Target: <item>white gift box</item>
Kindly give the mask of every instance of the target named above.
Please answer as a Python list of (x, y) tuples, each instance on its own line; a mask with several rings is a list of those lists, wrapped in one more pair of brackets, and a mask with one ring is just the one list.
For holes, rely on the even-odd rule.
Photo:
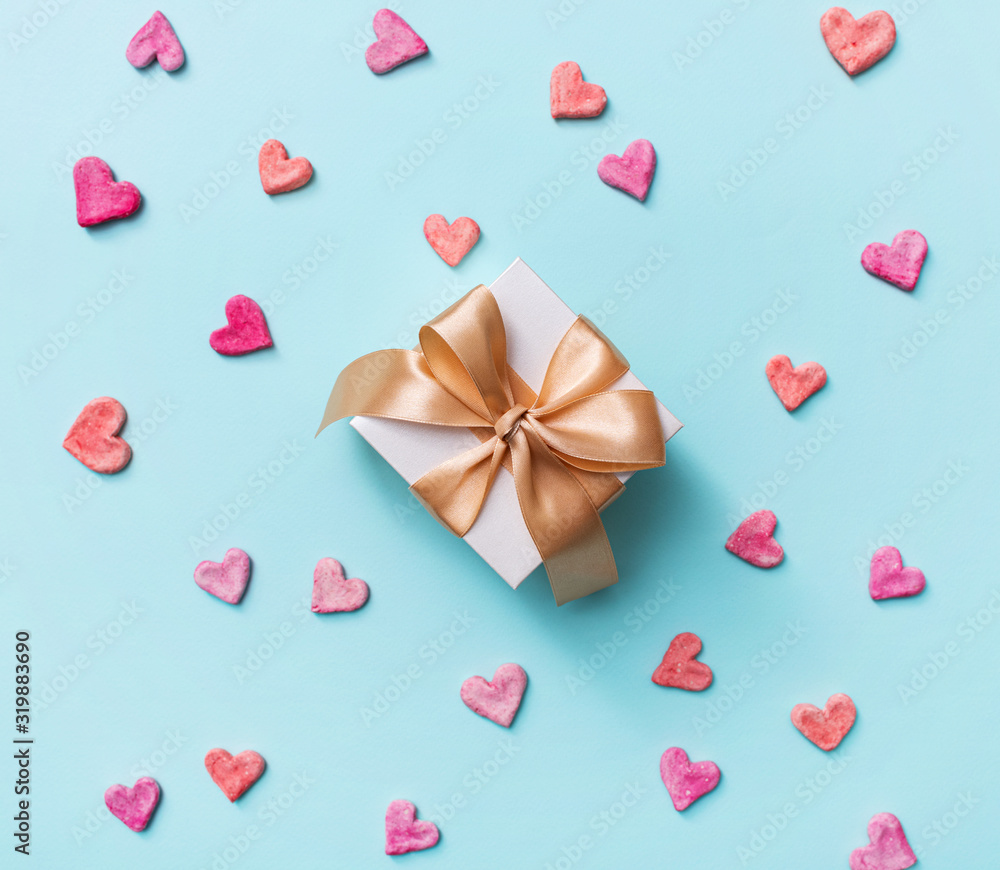
[[(489, 286), (501, 312), (506, 333), (508, 364), (535, 392), (539, 391), (553, 351), (578, 316), (519, 258)], [(477, 520), (463, 538), (513, 589), (543, 562), (523, 520), (511, 474), (502, 468), (496, 477)], [(410, 485), (444, 461), (482, 443), (470, 430), (379, 418), (356, 416), (350, 423)], [(665, 441), (669, 439), (683, 426), (661, 403), (657, 404)], [(630, 370), (608, 389), (647, 389)], [(619, 473), (618, 478), (624, 483), (632, 473)]]

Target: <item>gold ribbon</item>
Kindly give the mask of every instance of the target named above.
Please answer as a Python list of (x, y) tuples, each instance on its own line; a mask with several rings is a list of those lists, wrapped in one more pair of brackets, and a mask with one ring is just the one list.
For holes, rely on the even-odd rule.
[(597, 509), (613, 499), (623, 487), (615, 474), (664, 465), (664, 439), (654, 396), (649, 390), (605, 390), (630, 368), (622, 353), (585, 317), (579, 316), (556, 347), (537, 396), (507, 364), (505, 328), (497, 302), (487, 287), (480, 285), (420, 329), (418, 350), (384, 350), (358, 358), (342, 371), (333, 387), (319, 431), (340, 418), (359, 415), (470, 429), (483, 443), (442, 463), (415, 482), (410, 490), (443, 525), (463, 537), (476, 520), (501, 465), (512, 473), (524, 521), (543, 560), (558, 605), (617, 583), (617, 568)]

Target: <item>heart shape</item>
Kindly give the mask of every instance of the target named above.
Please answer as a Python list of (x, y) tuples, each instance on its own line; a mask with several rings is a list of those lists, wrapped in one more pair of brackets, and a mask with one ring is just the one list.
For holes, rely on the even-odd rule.
[(827, 374), (823, 366), (815, 362), (807, 362), (793, 368), (790, 359), (784, 355), (778, 355), (769, 360), (766, 366), (766, 376), (772, 388), (788, 411), (794, 410), (826, 384)]
[(774, 513), (768, 510), (762, 510), (749, 515), (728, 538), (725, 548), (749, 563), (762, 568), (770, 568), (779, 564), (783, 559), (783, 549), (773, 536), (777, 521)]
[(357, 610), (365, 604), (369, 596), (369, 587), (364, 581), (356, 578), (346, 578), (343, 567), (340, 562), (332, 558), (321, 558), (314, 569), (314, 583), (311, 610), (316, 613), (345, 612)]
[(519, 708), (527, 683), (526, 673), (518, 664), (506, 663), (496, 669), (492, 682), (487, 682), (482, 676), (473, 676), (463, 682), (460, 693), (463, 703), (476, 713), (504, 727), (510, 726)]
[(600, 85), (584, 82), (581, 69), (577, 63), (569, 61), (558, 64), (553, 70), (550, 81), (550, 109), (552, 118), (587, 118), (599, 116), (607, 104), (606, 92)]
[(230, 356), (243, 355), (261, 349), (272, 347), (273, 344), (262, 309), (255, 301), (245, 295), (235, 295), (226, 302), (225, 312), (228, 325), (215, 330), (210, 334), (210, 346), (219, 354)]
[(118, 784), (113, 785), (106, 790), (104, 797), (107, 809), (133, 831), (138, 832), (145, 829), (159, 801), (160, 791), (157, 782), (149, 777), (142, 777), (136, 781), (135, 785), (131, 788)]
[(109, 220), (123, 218), (133, 214), (140, 206), (141, 196), (136, 186), (128, 181), (115, 182), (111, 168), (106, 162), (96, 156), (88, 156), (76, 161), (73, 170), (73, 176), (77, 207), (77, 222), (82, 227), (89, 227)]
[(690, 691), (702, 691), (709, 687), (713, 680), (713, 672), (708, 665), (695, 660), (702, 648), (702, 641), (696, 634), (686, 632), (677, 635), (671, 642), (659, 665), (651, 676), (653, 682), (666, 687), (675, 687)]
[(805, 703), (798, 704), (791, 710), (791, 722), (806, 738), (825, 751), (830, 751), (837, 747), (852, 727), (856, 718), (856, 706), (847, 694), (839, 693), (830, 696), (823, 711), (811, 704)]
[(402, 64), (428, 52), (427, 43), (398, 15), (389, 9), (381, 9), (374, 15), (373, 26), (377, 41), (368, 46), (365, 56), (367, 65), (375, 74), (383, 74)]
[(459, 217), (450, 226), (442, 214), (432, 214), (425, 220), (423, 228), (426, 239), (436, 253), (450, 266), (457, 266), (479, 239), (481, 230), (475, 221), (467, 217)]
[(822, 16), (820, 24), (823, 37), (830, 52), (848, 73), (853, 76), (866, 70), (887, 55), (894, 45), (896, 34), (895, 23), (890, 15), (883, 11), (874, 11), (857, 20), (845, 8), (833, 7)]
[(183, 65), (185, 58), (184, 51), (176, 34), (169, 22), (160, 11), (156, 11), (146, 24), (137, 32), (130, 42), (126, 50), (126, 58), (134, 67), (141, 68), (148, 66), (155, 58), (164, 71), (172, 72)]
[(646, 198), (656, 167), (656, 153), (651, 143), (644, 139), (637, 139), (629, 144), (621, 157), (613, 154), (606, 155), (598, 165), (598, 175), (603, 182), (627, 193), (642, 201)]
[(386, 846), (385, 851), (387, 855), (399, 855), (432, 847), (439, 841), (439, 831), (436, 825), (429, 821), (416, 821), (416, 807), (411, 802), (404, 800), (393, 800), (389, 805), (386, 814)]
[(918, 594), (924, 590), (926, 583), (925, 576), (920, 569), (913, 567), (903, 568), (901, 554), (896, 547), (886, 546), (877, 550), (871, 559), (869, 589), (872, 600), (880, 600), (903, 597), (910, 597)]
[(117, 473), (129, 463), (132, 454), (129, 444), (117, 434), (125, 424), (127, 415), (121, 403), (111, 397), (99, 397), (87, 403), (72, 425), (63, 442), (63, 447), (82, 463), (93, 471), (105, 474)]
[(216, 597), (230, 604), (238, 604), (244, 595), (250, 575), (250, 558), (245, 552), (237, 548), (231, 548), (226, 553), (222, 563), (203, 561), (197, 565), (194, 571), (194, 579), (199, 587)]
[(912, 291), (915, 287), (928, 251), (927, 241), (923, 235), (915, 230), (904, 230), (895, 236), (891, 246), (876, 242), (868, 245), (862, 253), (861, 264), (866, 271), (906, 291)]
[(259, 172), (264, 191), (270, 195), (289, 192), (305, 185), (313, 175), (313, 168), (309, 160), (301, 156), (289, 160), (286, 148), (279, 140), (269, 139), (261, 146), (258, 159)]
[(849, 863), (851, 870), (905, 870), (917, 863), (917, 858), (910, 846), (898, 818), (890, 813), (879, 813), (872, 817), (868, 825), (867, 831), (870, 842), (867, 846), (856, 849), (850, 855)]
[(204, 758), (205, 766), (211, 777), (231, 802), (235, 802), (262, 776), (266, 765), (262, 756), (255, 751), (247, 750), (234, 756), (224, 749), (217, 748), (209, 751)]
[(717, 765), (710, 761), (692, 763), (684, 750), (678, 747), (672, 747), (663, 753), (660, 764), (661, 777), (669, 793), (676, 810), (683, 811), (697, 800), (717, 787), (721, 774)]

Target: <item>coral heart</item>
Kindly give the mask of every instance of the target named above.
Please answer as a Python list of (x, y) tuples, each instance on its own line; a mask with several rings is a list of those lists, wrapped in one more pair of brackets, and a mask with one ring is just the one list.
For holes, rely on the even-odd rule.
[(663, 753), (660, 764), (661, 777), (669, 793), (676, 810), (682, 811), (701, 797), (716, 788), (720, 779), (720, 771), (717, 765), (710, 761), (691, 763), (687, 754), (682, 748), (672, 747)]
[(870, 273), (906, 291), (912, 291), (915, 287), (928, 251), (927, 241), (923, 235), (915, 230), (905, 230), (896, 235), (891, 246), (876, 242), (868, 245), (862, 253), (861, 262), (864, 269)]
[(920, 569), (913, 567), (903, 568), (901, 555), (897, 547), (885, 546), (876, 551), (871, 560), (869, 588), (870, 596), (874, 600), (914, 596), (923, 591), (926, 584), (925, 576)]
[(426, 849), (436, 845), (439, 839), (439, 830), (432, 821), (416, 821), (416, 808), (411, 802), (404, 800), (395, 800), (390, 803), (386, 813), (386, 846), (385, 851), (387, 855), (400, 855), (408, 852)]
[(235, 295), (227, 301), (225, 309), (228, 325), (215, 330), (210, 334), (210, 347), (220, 354), (231, 356), (242, 355), (257, 350), (274, 346), (261, 308), (254, 300), (243, 295)]
[(126, 421), (126, 411), (120, 402), (110, 397), (101, 397), (88, 402), (72, 425), (63, 442), (63, 447), (86, 466), (96, 472), (107, 474), (118, 472), (129, 463), (132, 453), (129, 444), (117, 435)]
[(477, 242), (480, 236), (480, 228), (475, 221), (467, 217), (460, 217), (451, 224), (440, 214), (432, 214), (425, 220), (423, 229), (426, 239), (437, 254), (450, 266), (456, 267)]
[(656, 153), (651, 143), (644, 139), (638, 139), (629, 144), (621, 157), (613, 154), (606, 155), (600, 162), (597, 171), (601, 180), (610, 186), (618, 188), (642, 201), (646, 198), (656, 167)]
[(890, 15), (883, 11), (872, 12), (857, 20), (847, 10), (840, 7), (833, 7), (822, 16), (820, 24), (823, 37), (830, 52), (848, 73), (853, 76), (869, 68), (884, 57), (893, 47), (896, 36), (895, 23)]
[(702, 642), (698, 636), (688, 631), (677, 635), (671, 642), (659, 665), (652, 674), (652, 681), (662, 686), (680, 688), (689, 691), (702, 691), (710, 686), (713, 680), (713, 672), (708, 665), (695, 660), (702, 647)]
[(159, 801), (160, 791), (156, 781), (149, 777), (142, 777), (136, 781), (135, 785), (131, 788), (118, 784), (113, 785), (106, 790), (104, 797), (108, 810), (132, 830), (138, 832), (145, 829)]
[(263, 757), (255, 751), (247, 750), (234, 756), (224, 749), (217, 748), (208, 751), (203, 762), (211, 777), (231, 802), (235, 802), (239, 798), (260, 778), (266, 766)]
[(492, 682), (487, 682), (482, 676), (473, 676), (463, 682), (460, 694), (464, 704), (478, 714), (505, 727), (510, 726), (519, 708), (527, 683), (526, 673), (518, 664), (507, 663), (496, 669)]
[(135, 185), (127, 181), (115, 182), (112, 170), (106, 162), (95, 156), (88, 156), (77, 161), (73, 169), (73, 176), (77, 207), (77, 222), (82, 227), (92, 226), (109, 220), (127, 217), (135, 212), (140, 207), (141, 195)]
[(259, 172), (264, 191), (270, 195), (289, 192), (305, 185), (313, 175), (313, 168), (309, 160), (301, 156), (292, 159), (288, 159), (286, 147), (278, 140), (270, 139), (261, 146), (258, 160)]
[(791, 722), (806, 738), (825, 751), (829, 751), (836, 748), (854, 724), (856, 717), (856, 707), (851, 698), (845, 694), (839, 693), (829, 698), (823, 711), (811, 704), (801, 703), (795, 706), (791, 713)]
[(321, 558), (314, 569), (314, 582), (311, 611), (318, 613), (344, 612), (357, 610), (365, 604), (369, 595), (369, 587), (364, 581), (356, 578), (346, 578), (343, 566), (334, 558)]
[(381, 9), (374, 15), (373, 26), (377, 41), (368, 46), (365, 56), (367, 65), (375, 74), (383, 74), (402, 64), (428, 52), (427, 44), (399, 15), (388, 9)]
[(194, 578), (197, 585), (210, 594), (230, 604), (238, 604), (244, 595), (250, 574), (250, 558), (242, 549), (232, 548), (226, 552), (222, 563), (217, 563), (206, 560), (198, 564), (194, 571)]
[(793, 411), (812, 395), (825, 385), (827, 378), (826, 368), (815, 362), (808, 362), (793, 368), (790, 359), (784, 355), (777, 355), (768, 362), (765, 369), (767, 378), (772, 388), (788, 411)]
[(890, 813), (879, 813), (871, 818), (867, 830), (870, 844), (855, 850), (850, 855), (849, 863), (851, 870), (905, 870), (917, 863), (917, 858), (910, 846), (898, 818)]
[(558, 64), (553, 70), (550, 81), (550, 109), (552, 118), (588, 118), (600, 115), (607, 103), (606, 91), (599, 85), (584, 82), (579, 64), (569, 61)]
[(164, 70), (169, 72), (177, 69), (184, 63), (185, 57), (181, 44), (168, 20), (160, 11), (156, 11), (146, 24), (137, 32), (130, 42), (126, 50), (126, 59), (137, 68), (147, 67), (155, 58)]
[(768, 510), (760, 510), (748, 516), (729, 537), (725, 545), (726, 549), (753, 565), (763, 568), (770, 568), (779, 564), (783, 559), (783, 550), (773, 536), (777, 521), (774, 513)]

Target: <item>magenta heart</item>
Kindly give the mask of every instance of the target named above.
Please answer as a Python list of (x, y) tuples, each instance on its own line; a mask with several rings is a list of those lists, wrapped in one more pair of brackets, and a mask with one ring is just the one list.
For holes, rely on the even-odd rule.
[(661, 777), (669, 793), (676, 810), (682, 811), (701, 797), (717, 787), (721, 775), (718, 766), (710, 761), (691, 763), (686, 752), (678, 747), (672, 747), (663, 753), (660, 764)]
[(770, 568), (779, 564), (783, 559), (783, 549), (773, 536), (777, 521), (774, 513), (768, 510), (761, 510), (750, 515), (743, 521), (727, 540), (726, 549), (753, 565), (763, 568)]
[(138, 832), (145, 829), (159, 801), (160, 791), (157, 782), (149, 777), (142, 777), (136, 781), (135, 785), (131, 788), (118, 784), (113, 785), (107, 789), (104, 796), (106, 805), (110, 812), (132, 830)]
[(250, 573), (250, 558), (242, 549), (232, 548), (226, 552), (222, 563), (217, 563), (206, 560), (198, 564), (194, 572), (194, 578), (198, 586), (207, 592), (230, 604), (237, 604), (244, 595)]
[(642, 201), (646, 198), (656, 168), (656, 154), (652, 144), (648, 140), (638, 139), (629, 144), (621, 157), (613, 154), (606, 155), (598, 164), (598, 174), (602, 181), (610, 186), (618, 188)]
[(130, 42), (126, 50), (126, 59), (137, 68), (147, 67), (155, 58), (166, 72), (174, 71), (183, 65), (185, 57), (181, 44), (168, 20), (161, 12), (156, 11), (146, 24), (137, 32)]
[(141, 196), (135, 185), (127, 181), (115, 182), (112, 170), (106, 162), (95, 156), (88, 156), (77, 161), (73, 169), (73, 176), (77, 206), (77, 220), (80, 227), (89, 227), (109, 220), (127, 217), (135, 212), (140, 206)]
[(526, 672), (517, 664), (507, 663), (496, 669), (492, 682), (487, 682), (482, 676), (473, 676), (463, 682), (460, 693), (463, 703), (476, 713), (505, 727), (510, 726), (519, 708), (527, 683)]
[(402, 64), (428, 52), (427, 44), (399, 15), (388, 9), (381, 9), (374, 16), (373, 27), (377, 40), (367, 48), (365, 58), (370, 69), (377, 74), (383, 74)]
[(850, 856), (849, 863), (851, 870), (905, 870), (917, 863), (917, 858), (909, 844), (898, 818), (890, 813), (878, 813), (868, 823), (867, 833), (870, 841), (869, 845), (854, 850)]
[(340, 562), (332, 558), (321, 558), (314, 569), (314, 583), (311, 610), (316, 613), (347, 612), (357, 610), (365, 604), (369, 596), (369, 587), (364, 581), (356, 578), (346, 578), (343, 567)]
[(218, 354), (233, 356), (246, 354), (260, 349), (272, 347), (273, 344), (262, 309), (255, 301), (245, 295), (235, 295), (227, 301), (225, 311), (228, 325), (215, 330), (210, 334), (210, 345)]
[(928, 245), (924, 236), (916, 230), (905, 230), (896, 235), (891, 246), (876, 242), (868, 245), (862, 253), (861, 262), (866, 271), (906, 291), (912, 291), (915, 287), (928, 251)]
[(885, 546), (876, 551), (871, 560), (869, 588), (870, 596), (874, 600), (913, 596), (922, 592), (926, 584), (925, 576), (920, 569), (913, 567), (903, 568), (901, 554), (895, 547)]
[(387, 855), (399, 855), (432, 847), (439, 841), (439, 831), (436, 825), (429, 821), (416, 821), (416, 807), (411, 802), (404, 800), (394, 800), (389, 805), (386, 815), (386, 844), (385, 851)]

